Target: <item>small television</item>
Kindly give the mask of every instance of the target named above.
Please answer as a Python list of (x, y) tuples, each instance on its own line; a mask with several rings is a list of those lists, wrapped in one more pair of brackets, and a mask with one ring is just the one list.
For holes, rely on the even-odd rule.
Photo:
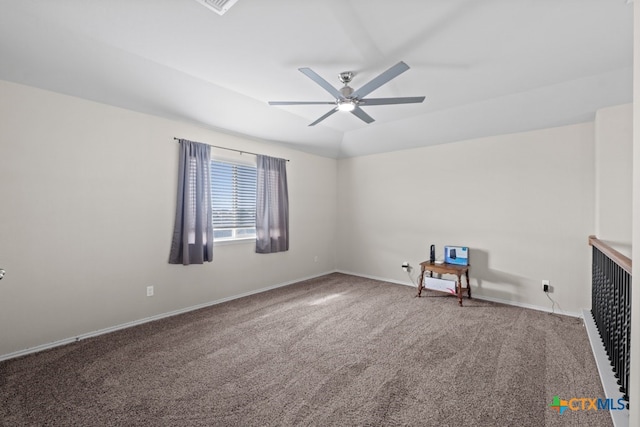
[(465, 266), (468, 265), (468, 257), (469, 251), (468, 247), (458, 246), (444, 246), (445, 263), (451, 264), (461, 265)]

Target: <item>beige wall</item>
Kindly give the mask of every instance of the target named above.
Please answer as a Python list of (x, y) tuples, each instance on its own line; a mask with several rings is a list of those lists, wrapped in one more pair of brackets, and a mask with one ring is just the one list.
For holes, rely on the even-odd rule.
[[(7, 269), (7, 275), (0, 283), (0, 356), (106, 328), (328, 272), (335, 269), (336, 191), (337, 161), (255, 141), (235, 137), (179, 122), (159, 118), (6, 82), (0, 82), (0, 267)], [(257, 256), (251, 243), (215, 246), (214, 262), (199, 266), (168, 265), (168, 257), (173, 225), (178, 154), (178, 144), (172, 140), (174, 136), (287, 158), (290, 198), (290, 252)], [(155, 286), (155, 297), (145, 297), (147, 285)]]
[(400, 267), (404, 260), (415, 266), (427, 258), (429, 245), (435, 244), (441, 258), (444, 245), (470, 246), (471, 283), (477, 296), (550, 310), (551, 304), (542, 291), (541, 279), (549, 279), (554, 292), (549, 295), (557, 301), (562, 311), (577, 315), (584, 308), (590, 307), (590, 253), (586, 237), (594, 232), (594, 124), (581, 124), (550, 129), (341, 160), (338, 165), (339, 250), (337, 263), (339, 270), (405, 283), (410, 281)]
[(598, 238), (605, 241), (627, 256), (631, 256), (632, 224), (632, 185), (633, 163), (632, 159), (633, 145), (632, 133), (633, 129), (633, 104), (627, 104), (603, 109), (597, 112), (594, 125), (595, 129), (595, 233)]

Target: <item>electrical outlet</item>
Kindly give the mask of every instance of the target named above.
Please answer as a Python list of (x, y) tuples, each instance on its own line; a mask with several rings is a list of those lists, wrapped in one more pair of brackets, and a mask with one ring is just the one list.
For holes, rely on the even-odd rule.
[(403, 262), (402, 267), (403, 271), (408, 272), (409, 272), (411, 267), (410, 266), (409, 262), (405, 262), (407, 261)]
[(152, 286), (147, 286), (146, 290), (146, 294), (148, 298), (149, 297), (154, 295), (154, 287)]
[(550, 282), (549, 280), (542, 280), (543, 292), (547, 293), (549, 292), (549, 288)]
[(314, 256), (314, 262), (318, 262), (318, 256), (316, 256), (318, 255)]

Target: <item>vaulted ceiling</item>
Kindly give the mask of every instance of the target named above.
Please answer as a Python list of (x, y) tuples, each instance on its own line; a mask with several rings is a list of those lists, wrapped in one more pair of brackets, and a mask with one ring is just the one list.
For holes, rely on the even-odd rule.
[[(235, 134), (286, 144), (304, 151), (332, 157), (347, 157), (582, 122), (592, 120), (596, 109), (632, 101), (632, 6), (623, 0), (240, 0), (222, 17), (193, 0), (0, 0), (0, 78), (146, 113), (193, 122)], [(314, 127), (307, 126), (330, 109), (331, 105), (269, 106), (268, 101), (332, 101), (332, 96), (297, 69), (308, 66), (339, 89), (338, 73), (348, 70), (356, 73), (351, 86), (357, 88), (402, 60), (412, 68), (373, 92), (370, 97), (427, 96), (422, 104), (362, 107), (376, 121), (368, 125), (350, 113), (336, 113)]]

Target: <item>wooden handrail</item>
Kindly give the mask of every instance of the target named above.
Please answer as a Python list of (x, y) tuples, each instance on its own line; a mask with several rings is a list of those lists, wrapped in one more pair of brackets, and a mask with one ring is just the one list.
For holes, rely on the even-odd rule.
[(589, 245), (597, 248), (604, 254), (612, 260), (630, 274), (632, 274), (632, 260), (597, 238), (596, 236), (591, 235), (589, 238)]

